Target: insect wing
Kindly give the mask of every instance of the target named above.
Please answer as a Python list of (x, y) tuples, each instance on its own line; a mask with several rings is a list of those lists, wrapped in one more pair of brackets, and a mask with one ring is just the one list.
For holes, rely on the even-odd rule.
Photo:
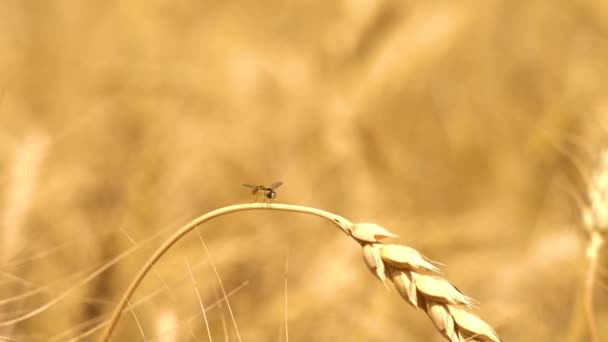
[(259, 186), (258, 185), (246, 184), (242, 184), (243, 186), (255, 189), (259, 188)]
[(280, 181), (272, 183), (270, 189), (274, 190), (275, 189), (279, 187), (284, 183)]

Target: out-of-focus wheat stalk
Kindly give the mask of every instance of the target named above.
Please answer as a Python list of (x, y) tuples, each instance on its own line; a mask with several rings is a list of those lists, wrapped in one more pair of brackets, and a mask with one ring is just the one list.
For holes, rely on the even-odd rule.
[(608, 229), (608, 149), (605, 149), (600, 153), (599, 164), (593, 173), (587, 191), (587, 205), (582, 208), (583, 225), (589, 236), (589, 241), (586, 252), (588, 263), (584, 286), (585, 292), (584, 296), (585, 312), (590, 336), (592, 341), (599, 341), (594, 313), (593, 302), (595, 277), (601, 249), (605, 241), (605, 236)]
[[(16, 147), (5, 194), (5, 205), (2, 217), (2, 236), (0, 240), (0, 261), (2, 265), (7, 265), (23, 247), (24, 239), (27, 234), (24, 229), (28, 213), (37, 184), (40, 168), (46, 154), (48, 143), (48, 137), (41, 133), (33, 133), (25, 137), (24, 142)], [(22, 294), (12, 286), (3, 294), (3, 298), (15, 297), (9, 292), (17, 291), (17, 297)], [(16, 307), (11, 307), (7, 312), (17, 312)], [(3, 334), (10, 335), (8, 331), (2, 330)]]
[(4, 209), (3, 218), (2, 252), (1, 259), (3, 264), (8, 262), (19, 250), (22, 246), (22, 234), (21, 230), (32, 198), (32, 194), (35, 190), (41, 163), (46, 153), (46, 148), (48, 144), (48, 140), (47, 136), (40, 133), (34, 133), (26, 137), (25, 141), (15, 149), (14, 158), (12, 165), (8, 187), (5, 192), (5, 201), (6, 205)]
[(442, 335), (452, 342), (469, 341), (492, 341), (497, 342), (501, 340), (491, 326), (472, 313), (463, 308), (472, 306), (476, 302), (463, 294), (447, 280), (431, 273), (438, 273), (439, 269), (430, 261), (413, 248), (395, 244), (385, 244), (380, 240), (398, 237), (382, 227), (372, 223), (364, 223), (354, 224), (340, 216), (315, 208), (283, 204), (250, 203), (224, 207), (200, 216), (181, 228), (164, 242), (141, 268), (116, 307), (105, 331), (100, 341), (109, 341), (116, 325), (130, 298), (146, 275), (163, 255), (179, 240), (189, 232), (208, 220), (237, 211), (260, 209), (268, 209), (312, 214), (330, 220), (349, 236), (356, 240), (363, 248), (363, 257), (366, 264), (375, 276), (385, 283), (387, 278), (394, 283), (397, 290), (404, 299), (415, 307), (425, 311)]

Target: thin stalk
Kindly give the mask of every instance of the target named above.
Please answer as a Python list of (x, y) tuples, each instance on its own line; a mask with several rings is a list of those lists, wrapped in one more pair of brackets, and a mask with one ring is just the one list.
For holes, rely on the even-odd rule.
[(108, 342), (123, 311), (129, 300), (146, 275), (158, 260), (178, 241), (189, 232), (201, 224), (211, 219), (234, 212), (249, 210), (275, 210), (304, 213), (318, 216), (326, 219), (334, 223), (345, 233), (349, 235), (348, 228), (353, 224), (342, 217), (319, 209), (295, 205), (281, 204), (251, 203), (246, 204), (239, 204), (220, 208), (205, 214), (193, 220), (182, 227), (166, 240), (154, 253), (142, 267), (129, 286), (115, 309), (109, 323), (100, 340)]

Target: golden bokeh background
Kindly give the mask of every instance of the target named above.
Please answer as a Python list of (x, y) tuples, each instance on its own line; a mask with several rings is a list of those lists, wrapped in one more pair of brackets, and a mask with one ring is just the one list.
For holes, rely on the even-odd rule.
[[(586, 236), (580, 224), (578, 203), (608, 132), (608, 3), (604, 1), (380, 1), (251, 1), (233, 2), (182, 0), (75, 1), (4, 1), (0, 2), (0, 266), (0, 318), (5, 322), (43, 308), (26, 320), (0, 327), (0, 339), (23, 341), (67, 341), (105, 320), (140, 266), (165, 237), (191, 219), (212, 209), (253, 200), (241, 183), (266, 183), (282, 179), (277, 201), (322, 208), (356, 222), (375, 222), (401, 236), (401, 242), (442, 263), (445, 277), (481, 303), (475, 312), (495, 327), (505, 341), (588, 341), (580, 295), (585, 267)], [(131, 302), (135, 314), (124, 313), (115, 335), (116, 341), (208, 341), (196, 291), (200, 293), (214, 341), (237, 341), (237, 331), (221, 294), (209, 255), (219, 271), (241, 338), (246, 341), (285, 341), (285, 320), (290, 341), (443, 341), (427, 317), (406, 304), (394, 290), (386, 291), (363, 265), (359, 247), (328, 223), (313, 217), (270, 211), (248, 211), (206, 223), (200, 228), (209, 256), (195, 231), (174, 247), (148, 277)], [(600, 264), (594, 304), (598, 323), (608, 320), (605, 260)], [(136, 245), (136, 249), (99, 276), (77, 287), (82, 278)], [(608, 325), (599, 324), (600, 336), (608, 340)], [(96, 340), (99, 330), (80, 339)]]

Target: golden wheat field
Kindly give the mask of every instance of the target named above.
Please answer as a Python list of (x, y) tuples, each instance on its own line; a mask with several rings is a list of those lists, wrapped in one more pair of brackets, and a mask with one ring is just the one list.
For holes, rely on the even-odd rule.
[[(461, 307), (493, 328), (502, 341), (608, 341), (608, 270), (604, 245), (608, 219), (608, 167), (600, 162), (608, 146), (608, 2), (604, 1), (343, 1), (198, 1), (194, 0), (38, 1), (0, 0), (0, 341), (102, 341), (113, 313), (137, 273), (159, 246), (189, 221), (218, 208), (238, 204), (250, 208), (211, 219), (183, 236), (158, 260), (129, 297), (111, 335), (110, 341), (446, 341), (494, 340), (466, 329), (452, 305)], [(381, 229), (373, 225), (353, 225), (344, 232), (323, 218), (280, 210), (282, 203), (317, 208), (357, 223), (372, 222), (399, 236), (386, 245), (360, 229)], [(281, 180), (273, 204), (249, 204), (257, 199), (242, 183), (268, 186)], [(445, 289), (438, 295), (424, 289), (433, 281)], [(442, 324), (432, 318), (437, 312), (448, 313)], [(462, 335), (450, 335), (447, 328), (464, 329)]]

